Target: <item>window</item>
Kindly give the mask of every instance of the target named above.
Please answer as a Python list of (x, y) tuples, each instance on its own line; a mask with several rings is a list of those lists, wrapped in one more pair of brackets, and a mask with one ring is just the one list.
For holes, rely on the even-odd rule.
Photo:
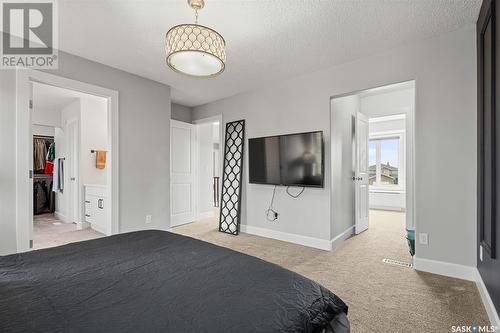
[(377, 144), (376, 140), (369, 140), (369, 145), (368, 150), (369, 154), (368, 158), (369, 164), (369, 185), (373, 185), (376, 179), (376, 174), (377, 174), (376, 170), (377, 162)]
[(369, 142), (369, 154), (368, 158), (369, 162), (369, 185), (373, 188), (381, 188), (402, 189), (404, 186), (404, 169), (403, 134), (400, 133), (391, 134), (375, 136), (371, 136)]

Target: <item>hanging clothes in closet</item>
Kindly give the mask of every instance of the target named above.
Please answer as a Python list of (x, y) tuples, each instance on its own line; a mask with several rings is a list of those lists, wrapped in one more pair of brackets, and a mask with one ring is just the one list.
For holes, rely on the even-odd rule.
[(52, 188), (53, 182), (51, 177), (44, 175), (35, 175), (33, 182), (33, 202), (34, 214), (53, 213), (55, 210), (55, 196), (53, 191), (52, 193)]
[(64, 158), (57, 158), (54, 162), (53, 180), (53, 184), (52, 191), (57, 192), (63, 192), (64, 188)]
[(48, 148), (47, 147), (47, 143), (45, 138), (39, 138), (35, 137), (34, 140), (33, 146), (34, 152), (34, 171), (42, 171), (45, 169), (45, 165)]
[(55, 195), (53, 191), (53, 162), (55, 158), (55, 148), (54, 137), (48, 136), (43, 136), (35, 135), (33, 138), (33, 169), (34, 173), (33, 180), (33, 206), (34, 214), (51, 213), (55, 212)]
[(44, 173), (48, 175), (53, 175), (54, 166), (55, 152), (55, 144), (56, 143), (52, 142), (49, 147), (46, 158), (45, 164), (45, 168)]

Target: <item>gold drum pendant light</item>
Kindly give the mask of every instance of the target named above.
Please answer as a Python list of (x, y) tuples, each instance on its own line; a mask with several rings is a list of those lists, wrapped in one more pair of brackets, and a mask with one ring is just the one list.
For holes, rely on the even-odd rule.
[(225, 39), (216, 31), (208, 27), (198, 24), (198, 11), (204, 7), (204, 0), (188, 0), (188, 5), (195, 10), (195, 24), (182, 24), (172, 27), (166, 34), (166, 50), (167, 56), (166, 61), (169, 67), (176, 72), (196, 77), (211, 77), (216, 76), (224, 71), (226, 58), (225, 49)]

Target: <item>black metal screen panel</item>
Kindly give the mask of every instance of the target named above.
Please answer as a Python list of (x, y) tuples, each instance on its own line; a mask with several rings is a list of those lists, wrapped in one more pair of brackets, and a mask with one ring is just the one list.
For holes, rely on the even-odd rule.
[(220, 214), (219, 231), (234, 235), (238, 235), (240, 227), (241, 205), (242, 178), (243, 168), (244, 136), (245, 124), (244, 120), (231, 122), (226, 124), (222, 185), (221, 201)]

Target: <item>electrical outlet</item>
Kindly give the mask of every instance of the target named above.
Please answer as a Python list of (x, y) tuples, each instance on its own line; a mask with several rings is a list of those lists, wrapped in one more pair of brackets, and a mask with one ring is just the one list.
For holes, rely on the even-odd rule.
[(483, 261), (483, 248), (481, 244), (479, 247), (479, 257), (480, 261)]
[(144, 223), (149, 224), (152, 222), (152, 215), (146, 215), (146, 222)]
[(419, 243), (423, 245), (428, 245), (428, 234), (426, 233), (419, 233)]

